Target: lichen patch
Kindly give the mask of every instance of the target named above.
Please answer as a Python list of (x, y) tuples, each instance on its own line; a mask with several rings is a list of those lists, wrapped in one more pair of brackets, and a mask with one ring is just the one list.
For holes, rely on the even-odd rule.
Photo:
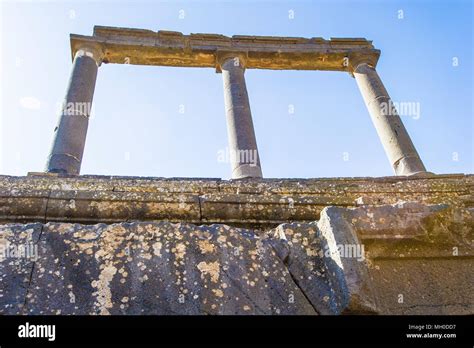
[(205, 279), (205, 275), (209, 275), (211, 279), (212, 282), (217, 283), (219, 279), (220, 271), (220, 266), (218, 261), (207, 263), (203, 261), (197, 265), (197, 267), (201, 273), (201, 279)]

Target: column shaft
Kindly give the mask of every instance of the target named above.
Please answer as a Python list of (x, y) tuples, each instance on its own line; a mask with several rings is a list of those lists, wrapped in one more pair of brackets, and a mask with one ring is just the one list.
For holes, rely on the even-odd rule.
[(387, 92), (382, 82), (375, 69), (364, 63), (357, 66), (354, 71), (354, 75), (377, 132), (384, 148), (387, 156), (394, 170), (396, 175), (412, 175), (421, 172), (426, 172), (425, 167), (420, 158), (403, 124), (401, 119), (393, 105)]
[(55, 133), (54, 138), (47, 165), (47, 171), (75, 175), (79, 175), (84, 149), (90, 113), (91, 109), (97, 74), (98, 68), (97, 54), (94, 58), (94, 52), (85, 50), (79, 50), (75, 56), (65, 98), (63, 104), (58, 124), (54, 131)]
[(228, 136), (229, 148), (231, 160), (232, 176), (233, 179), (252, 177), (261, 178), (262, 174), (256, 139), (254, 129), (244, 74), (244, 68), (238, 58), (228, 58), (221, 64), (223, 80)]

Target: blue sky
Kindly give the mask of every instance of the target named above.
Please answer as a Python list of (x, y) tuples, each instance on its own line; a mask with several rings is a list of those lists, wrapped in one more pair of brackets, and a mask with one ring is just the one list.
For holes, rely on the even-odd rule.
[[(317, 37), (365, 37), (383, 52), (376, 68), (394, 102), (414, 102), (421, 107), (419, 115), (401, 115), (404, 123), (428, 170), (438, 173), (472, 173), (474, 168), (473, 117), (473, 71), (472, 58), (473, 38), (473, 6), (470, 0), (460, 1), (239, 1), (162, 2), (156, 1), (97, 1), (1, 2), (1, 55), (0, 174), (23, 175), (30, 171), (43, 171), (58, 116), (57, 110), (65, 92), (71, 66), (69, 33), (91, 35), (94, 25), (180, 31), (184, 33), (209, 33)], [(104, 64), (99, 69), (94, 99), (94, 112), (90, 124), (81, 173), (169, 177), (211, 177), (230, 178), (230, 164), (218, 162), (218, 153), (227, 148), (222, 76), (211, 69), (157, 67)], [(246, 79), (264, 177), (303, 177), (384, 176), (393, 174), (354, 79), (349, 74), (341, 72), (246, 70)]]

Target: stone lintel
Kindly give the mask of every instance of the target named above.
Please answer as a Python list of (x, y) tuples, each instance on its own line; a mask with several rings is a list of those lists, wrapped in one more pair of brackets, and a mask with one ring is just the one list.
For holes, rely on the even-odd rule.
[(95, 26), (93, 36), (70, 34), (72, 58), (82, 45), (94, 45), (100, 47), (104, 54), (103, 63), (189, 67), (214, 68), (218, 67), (217, 52), (230, 50), (247, 58), (246, 69), (305, 70), (316, 70), (351, 71), (351, 65), (347, 63), (354, 58), (358, 61), (362, 58), (375, 67), (381, 51), (374, 48), (371, 41), (359, 38), (332, 38), (328, 40), (319, 38), (280, 37), (235, 35), (231, 37), (215, 34), (195, 34), (185, 35), (179, 32), (165, 31), (156, 32), (148, 30)]

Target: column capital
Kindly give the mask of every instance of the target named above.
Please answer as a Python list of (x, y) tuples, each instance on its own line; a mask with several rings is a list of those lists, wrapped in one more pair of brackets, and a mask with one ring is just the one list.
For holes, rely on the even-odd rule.
[(105, 55), (103, 50), (101, 46), (99, 45), (92, 44), (88, 45), (83, 45), (75, 47), (74, 51), (73, 52), (73, 60), (75, 57), (82, 56), (87, 56), (94, 59), (98, 67), (99, 66), (100, 66), (103, 60)]
[(360, 65), (364, 65), (365, 64), (374, 69), (375, 69), (378, 60), (378, 56), (371, 55), (359, 54), (355, 53), (355, 54), (350, 55), (347, 57), (348, 61), (347, 63), (348, 71), (351, 75), (352, 76), (354, 77), (354, 73)]
[(245, 69), (248, 57), (246, 52), (230, 51), (232, 50), (226, 51), (228, 50), (218, 50), (216, 53), (216, 72), (221, 74), (224, 63), (230, 60), (233, 60), (235, 66), (239, 66)]

